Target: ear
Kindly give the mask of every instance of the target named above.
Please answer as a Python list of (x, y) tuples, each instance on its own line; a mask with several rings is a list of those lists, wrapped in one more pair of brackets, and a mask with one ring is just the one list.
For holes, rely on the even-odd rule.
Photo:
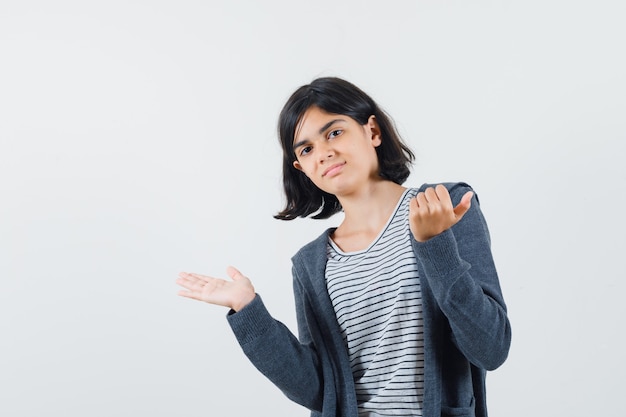
[(302, 171), (302, 167), (298, 160), (294, 160), (293, 163), (294, 168), (300, 171)]
[(379, 147), (382, 141), (381, 131), (375, 116), (371, 115), (368, 120), (365, 126), (371, 135), (372, 145), (375, 147)]

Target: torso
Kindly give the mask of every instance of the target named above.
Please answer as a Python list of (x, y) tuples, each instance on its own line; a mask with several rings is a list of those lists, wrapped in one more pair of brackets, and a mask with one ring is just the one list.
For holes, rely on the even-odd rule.
[(411, 234), (408, 223), (408, 202), (418, 191), (413, 189), (408, 191), (402, 197), (379, 234), (366, 242), (366, 247), (361, 250), (348, 252), (338, 247), (334, 241), (329, 240), (325, 277), (327, 288), (348, 352), (357, 394), (360, 415), (379, 416), (378, 412), (384, 410), (394, 415), (400, 411), (408, 412), (412, 415), (421, 415), (421, 406), (423, 399), (424, 350), (421, 293), (416, 260), (411, 244)]

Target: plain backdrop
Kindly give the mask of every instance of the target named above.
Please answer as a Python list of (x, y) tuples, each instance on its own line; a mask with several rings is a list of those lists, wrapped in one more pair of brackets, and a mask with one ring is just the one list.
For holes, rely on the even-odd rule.
[(296, 332), (289, 258), (305, 243), (342, 219), (279, 221), (271, 218), (283, 205), (276, 120), (283, 103), (296, 88), (321, 75), (341, 76), (364, 88), (393, 118), (418, 157), (407, 187), (427, 182), (466, 181), (476, 189), (491, 230), (493, 249), (513, 328), (513, 343), (507, 363), (488, 375), (488, 399), (491, 416), (622, 416), (621, 396), (624, 388), (624, 283), (626, 92), (626, 7), (622, 1), (375, 1), (371, 0), (265, 1), (1, 1), (0, 10), (0, 415), (8, 417), (63, 416), (308, 416), (307, 410), (289, 401), (246, 360), (226, 323), (226, 309), (178, 297), (174, 280), (180, 270), (224, 277), (227, 265), (234, 265), (252, 279), (273, 315)]

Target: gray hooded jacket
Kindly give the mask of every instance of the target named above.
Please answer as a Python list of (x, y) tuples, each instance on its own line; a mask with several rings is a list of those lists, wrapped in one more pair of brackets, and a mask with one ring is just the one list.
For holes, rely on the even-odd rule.
[[(490, 248), (490, 238), (486, 223), (480, 210), (478, 198), (474, 194), (471, 207), (461, 220), (450, 229), (422, 243), (413, 240), (412, 244), (417, 260), (422, 294), (425, 337), (425, 384), (423, 416), (452, 416), (487, 417), (485, 386), (486, 371), (499, 367), (507, 357), (511, 339), (511, 329)], [(331, 228), (300, 250), (292, 259), (293, 281), (298, 327), (298, 338), (284, 325), (271, 317), (259, 295), (238, 313), (228, 313), (228, 320), (244, 352), (256, 367), (292, 400), (310, 409), (312, 417), (358, 417), (357, 404), (352, 373), (346, 348), (325, 283), (326, 248)], [(457, 204), (470, 187), (464, 183), (447, 183), (453, 204)], [(423, 184), (420, 191), (431, 185)]]

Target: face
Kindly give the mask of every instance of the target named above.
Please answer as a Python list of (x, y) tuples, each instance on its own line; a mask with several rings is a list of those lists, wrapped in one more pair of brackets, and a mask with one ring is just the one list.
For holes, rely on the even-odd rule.
[(305, 113), (296, 129), (294, 140), (294, 151), (297, 159), (293, 164), (295, 168), (303, 172), (316, 186), (324, 191), (338, 196), (358, 191), (360, 187), (365, 187), (371, 180), (379, 179), (378, 168), (378, 160), (375, 148), (380, 145), (381, 141), (380, 131), (374, 115), (370, 117), (365, 125), (361, 125), (349, 116), (337, 114), (328, 113), (317, 107), (311, 107)]

